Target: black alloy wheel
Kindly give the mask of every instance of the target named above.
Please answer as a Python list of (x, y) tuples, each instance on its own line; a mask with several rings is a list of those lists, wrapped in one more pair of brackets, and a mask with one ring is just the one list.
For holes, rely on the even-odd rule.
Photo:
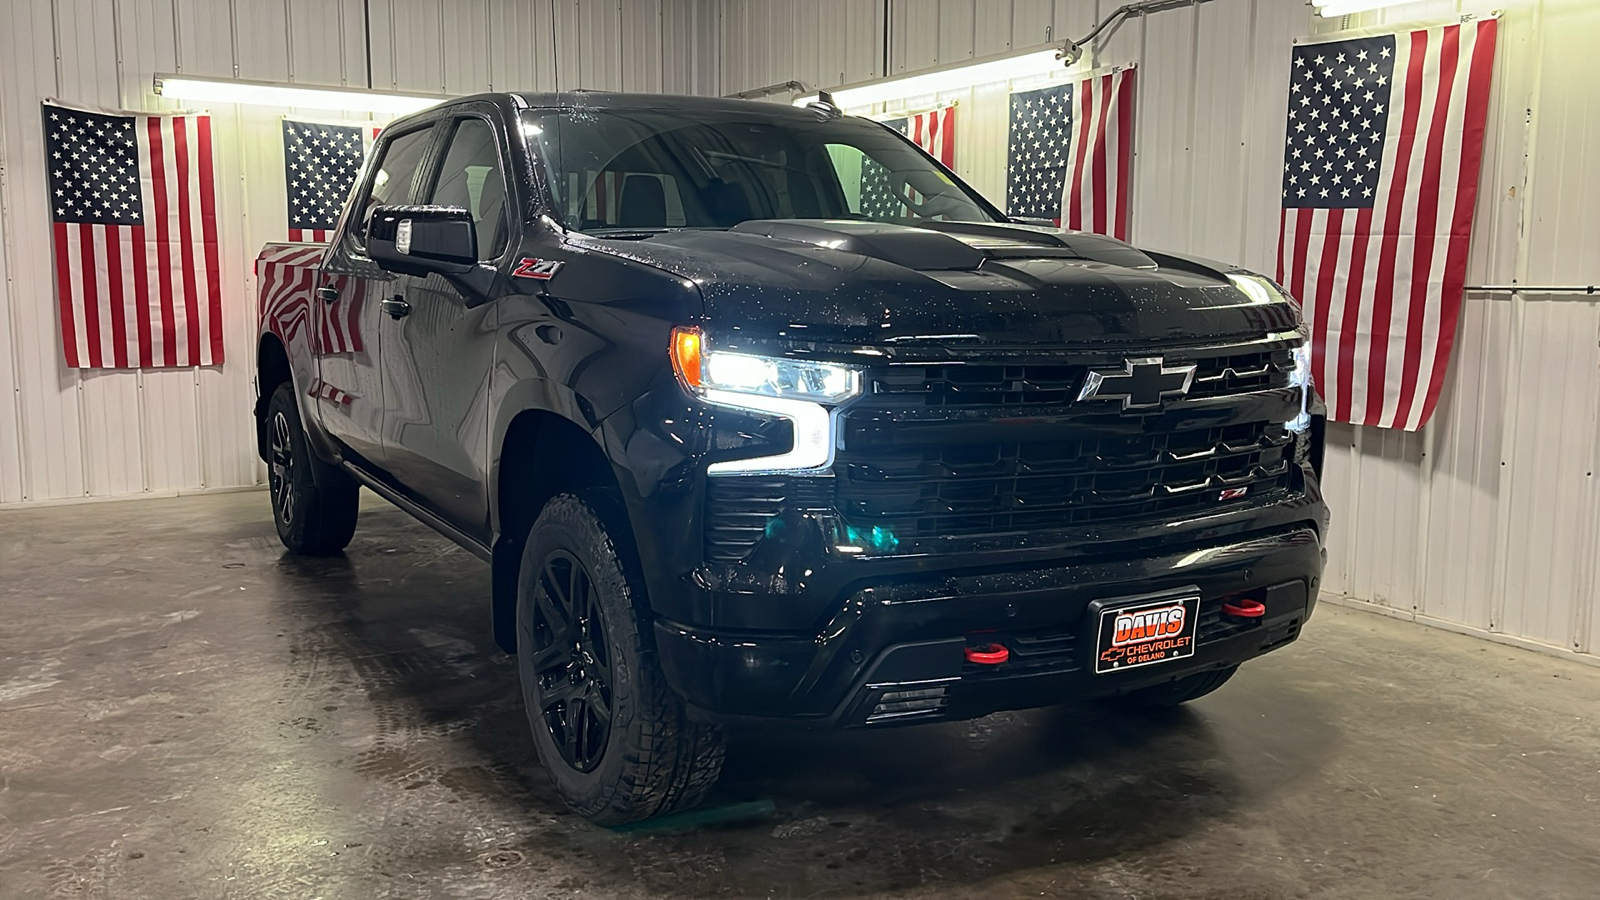
[(593, 488), (580, 495), (562, 493), (546, 501), (521, 547), (516, 600), (517, 666), (534, 749), (563, 802), (596, 824), (616, 826), (697, 805), (715, 781), (725, 755), (722, 734), (714, 724), (694, 720), (662, 671), (653, 639), (654, 625), (623, 503), (614, 492)]
[(279, 410), (272, 416), (271, 425), (269, 471), (269, 486), (275, 511), (282, 524), (293, 527), (295, 512), (294, 473), (294, 461), (289, 420), (284, 411)]
[(315, 555), (334, 554), (348, 545), (353, 535), (359, 511), (359, 486), (348, 474), (317, 457), (308, 444), (292, 383), (286, 382), (275, 387), (264, 416), (259, 422), (268, 466), (268, 485), (277, 533), (286, 548), (296, 553)]
[(564, 761), (578, 772), (592, 772), (601, 762), (610, 737), (612, 716), (612, 680), (611, 657), (591, 576), (580, 561), (564, 550), (557, 550), (548, 557), (534, 592), (534, 611), (527, 624), (531, 631), (532, 667), (537, 678), (541, 718)]

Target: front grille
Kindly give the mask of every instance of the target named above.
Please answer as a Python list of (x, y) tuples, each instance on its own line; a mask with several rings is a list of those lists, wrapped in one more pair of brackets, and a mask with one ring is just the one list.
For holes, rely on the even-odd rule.
[(1289, 487), (1293, 444), (1289, 432), (1279, 424), (1249, 423), (1176, 432), (1044, 442), (1013, 442), (914, 446), (904, 449), (873, 448), (840, 453), (836, 469), (838, 509), (847, 522), (865, 528), (880, 526), (890, 529), (900, 540), (938, 536), (964, 536), (1042, 530), (1138, 519), (1216, 506), (1223, 490), (1244, 490), (1240, 499), (1260, 497)]
[[(708, 562), (743, 561), (784, 515), (801, 509), (836, 514), (849, 534), (888, 534), (891, 549), (923, 538), (975, 538), (1149, 523), (1251, 503), (1270, 502), (1298, 488), (1297, 454), (1302, 444), (1282, 425), (1299, 411), (1299, 391), (1291, 387), (1292, 341), (1275, 339), (1221, 348), (1160, 353), (1168, 364), (1192, 363), (1197, 368), (1184, 402), (1158, 409), (1121, 411), (1114, 403), (1075, 400), (1091, 368), (1115, 367), (1122, 356), (1048, 363), (939, 363), (879, 366), (866, 372), (866, 394), (841, 412), (841, 440), (831, 477), (736, 477), (707, 479), (705, 546)], [(1156, 352), (1127, 351), (1126, 357), (1157, 356)]]
[[(1035, 364), (1015, 365), (939, 364), (885, 369), (873, 372), (869, 383), (873, 401), (881, 405), (905, 405), (941, 407), (1056, 406), (1073, 403), (1091, 367), (1084, 364)], [(1185, 358), (1175, 355), (1166, 357), (1169, 362), (1192, 362), (1198, 367), (1188, 397), (1201, 398), (1288, 387), (1293, 364), (1291, 350), (1281, 350)]]

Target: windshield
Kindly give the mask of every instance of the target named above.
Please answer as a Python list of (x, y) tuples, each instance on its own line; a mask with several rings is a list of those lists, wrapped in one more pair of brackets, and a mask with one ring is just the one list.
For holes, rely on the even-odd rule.
[(755, 104), (749, 113), (709, 110), (572, 109), (527, 111), (523, 130), (544, 162), (557, 210), (566, 227), (592, 233), (688, 228), (727, 228), (750, 219), (855, 219), (911, 224), (927, 219), (988, 222), (999, 220), (987, 204), (953, 180), (914, 145), (877, 123), (858, 118), (811, 119), (765, 112)]

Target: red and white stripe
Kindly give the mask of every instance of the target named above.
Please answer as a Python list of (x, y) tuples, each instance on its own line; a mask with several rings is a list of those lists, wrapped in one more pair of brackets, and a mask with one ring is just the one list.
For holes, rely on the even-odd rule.
[(340, 300), (330, 303), (316, 300), (316, 307), (320, 312), (317, 348), (320, 355), (334, 355), (346, 353), (360, 353), (365, 347), (360, 327), (362, 308), (365, 304), (367, 280), (346, 276), (328, 276), (327, 282), (340, 291)]
[(1428, 421), (1436, 405), (1457, 327), (1487, 113), (1498, 21), (1491, 18), (1397, 35), (1384, 155), (1372, 209), (1284, 209), (1280, 232), (1278, 280), (1302, 301), (1313, 344), (1313, 373), (1333, 420), (1415, 431)]
[(301, 331), (308, 327), (310, 307), (309, 302), (318, 261), (325, 252), (324, 248), (282, 244), (269, 244), (261, 251), (255, 263), (260, 313), (265, 329), (277, 333), (288, 346), (301, 339)]
[(1110, 235), (1121, 240), (1128, 239), (1134, 112), (1134, 68), (1129, 67), (1076, 82), (1073, 90), (1074, 120), (1071, 127), (1068, 150), (1068, 168), (1063, 188), (1061, 225), (1069, 229)]
[(947, 168), (953, 169), (955, 160), (954, 114), (956, 107), (952, 105), (943, 108), (915, 114), (908, 117), (907, 134), (916, 144), (935, 158)]
[(53, 222), (58, 297), (66, 365), (73, 368), (179, 367), (221, 365), (224, 353), (221, 304), (221, 285), (210, 117), (206, 115), (134, 117), (144, 223), (135, 226)]
[(349, 276), (327, 275), (323, 282), (339, 290), (340, 298), (332, 303), (313, 299), (314, 288), (319, 286), (318, 277), (326, 248), (286, 244), (269, 244), (257, 258), (256, 265), (261, 314), (264, 323), (288, 344), (300, 338), (300, 333), (315, 316), (316, 330), (312, 337), (315, 350), (320, 356), (362, 352), (365, 347), (359, 319), (366, 295), (366, 280)]

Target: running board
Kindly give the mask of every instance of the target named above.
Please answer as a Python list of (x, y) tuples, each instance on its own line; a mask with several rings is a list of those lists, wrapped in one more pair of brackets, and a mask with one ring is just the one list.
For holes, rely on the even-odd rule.
[(491, 550), (469, 535), (450, 524), (436, 514), (400, 493), (393, 488), (346, 460), (341, 463), (341, 467), (361, 484), (389, 502), (435, 530), (485, 562), (492, 562)]

